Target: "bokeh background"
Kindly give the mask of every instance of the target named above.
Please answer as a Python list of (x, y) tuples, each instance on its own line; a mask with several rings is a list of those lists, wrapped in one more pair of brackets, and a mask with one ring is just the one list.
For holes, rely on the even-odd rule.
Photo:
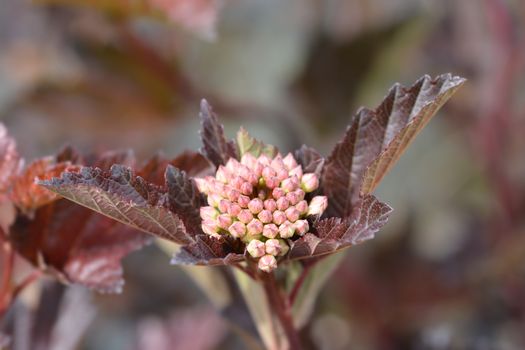
[[(241, 123), (254, 135), (287, 151), (306, 143), (328, 153), (359, 106), (375, 107), (395, 81), (408, 85), (424, 74), (434, 75), (449, 72), (466, 77), (468, 82), (419, 136), (377, 191), (378, 197), (395, 207), (389, 223), (374, 240), (351, 250), (320, 295), (312, 320), (302, 332), (313, 348), (322, 349), (525, 349), (525, 2), (519, 0), (439, 1), (407, 0), (142, 0), (138, 1), (56, 0), (0, 0), (0, 118), (17, 140), (20, 151), (27, 159), (54, 153), (66, 143), (85, 151), (132, 148), (142, 160), (161, 150), (170, 157), (187, 148), (198, 149), (198, 107), (200, 98), (208, 98), (232, 137)], [(78, 349), (243, 349), (249, 346), (220, 315), (185, 270), (169, 265), (169, 256), (155, 244), (129, 256), (125, 261), (126, 285), (122, 296), (92, 295), (76, 288), (64, 292), (77, 308), (77, 320), (92, 320)]]

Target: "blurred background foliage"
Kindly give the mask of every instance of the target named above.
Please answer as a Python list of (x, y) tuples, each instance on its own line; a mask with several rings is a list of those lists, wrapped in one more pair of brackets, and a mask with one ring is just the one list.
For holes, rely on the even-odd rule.
[[(410, 84), (422, 75), (451, 72), (470, 80), (418, 138), (380, 188), (377, 195), (396, 209), (389, 223), (373, 242), (351, 249), (322, 292), (312, 320), (303, 331), (315, 349), (524, 349), (525, 341), (525, 113), (525, 3), (519, 0), (441, 1), (403, 0), (142, 0), (138, 1), (60, 0), (0, 0), (0, 117), (18, 142), (20, 152), (28, 158), (54, 153), (61, 145), (69, 143), (85, 151), (132, 148), (142, 160), (160, 150), (169, 155), (199, 147), (197, 110), (200, 98), (207, 98), (225, 123), (229, 136), (242, 124), (256, 136), (287, 151), (306, 143), (327, 153), (340, 136), (355, 110), (361, 105), (376, 106), (394, 82)], [(81, 343), (80, 349), (245, 349), (244, 337), (213, 312), (212, 305), (185, 271), (169, 265), (169, 258), (155, 244), (127, 258), (125, 265), (127, 283), (122, 296), (92, 295), (93, 321)]]

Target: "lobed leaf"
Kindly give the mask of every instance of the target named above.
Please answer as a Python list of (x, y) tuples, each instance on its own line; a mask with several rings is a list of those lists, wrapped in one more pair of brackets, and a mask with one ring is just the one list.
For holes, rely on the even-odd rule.
[(165, 175), (167, 190), (168, 188), (168, 201), (170, 210), (175, 213), (181, 218), (188, 233), (194, 236), (202, 232), (201, 227), (201, 219), (199, 211), (199, 208), (205, 204), (205, 200), (194, 182), (186, 173), (171, 165), (167, 166)]
[(196, 236), (195, 242), (182, 247), (173, 257), (171, 262), (172, 264), (193, 265), (230, 265), (244, 260), (244, 256), (241, 252), (241, 248), (239, 242), (229, 237), (224, 237), (216, 238), (203, 234)]
[(324, 192), (330, 199), (330, 204), (328, 210), (329, 215), (343, 217), (349, 215), (353, 206), (359, 199), (360, 193), (369, 194), (375, 189), (383, 177), (396, 162), (409, 144), (437, 111), (466, 80), (449, 74), (445, 74), (432, 79), (428, 76), (421, 77), (411, 88), (396, 84), (377, 108), (373, 110), (362, 108), (354, 117), (343, 138), (333, 149), (325, 164), (322, 182)]
[(148, 183), (139, 176), (135, 175), (130, 168), (118, 165), (113, 165), (108, 173), (98, 168), (83, 167), (80, 172), (64, 172), (61, 177), (39, 182), (45, 187), (76, 203), (135, 228), (179, 244), (187, 244), (193, 241), (192, 237), (187, 233), (183, 223), (179, 217), (168, 209), (166, 195), (160, 187)]
[(202, 153), (216, 166), (223, 165), (231, 158), (238, 158), (236, 148), (233, 142), (226, 140), (223, 126), (219, 124), (217, 115), (213, 112), (211, 107), (206, 100), (201, 100), (201, 110), (199, 115), (201, 120), (201, 129), (200, 133), (203, 144)]
[(385, 224), (392, 209), (387, 205), (378, 201), (373, 195), (366, 195), (357, 202), (350, 218), (342, 218), (332, 217), (313, 223), (317, 234), (309, 233), (297, 240), (292, 242), (290, 250), (288, 254), (288, 259), (301, 259), (315, 257), (337, 252), (342, 249), (358, 244), (373, 238), (375, 233)]
[(254, 138), (243, 128), (241, 127), (237, 134), (237, 144), (238, 152), (239, 156), (249, 153), (258, 158), (262, 153), (272, 158), (276, 156), (278, 152), (277, 148), (275, 146), (266, 144), (261, 141)]
[(325, 160), (314, 148), (309, 147), (305, 145), (302, 145), (301, 148), (295, 151), (295, 158), (302, 167), (305, 173), (315, 173), (319, 176), (321, 176)]

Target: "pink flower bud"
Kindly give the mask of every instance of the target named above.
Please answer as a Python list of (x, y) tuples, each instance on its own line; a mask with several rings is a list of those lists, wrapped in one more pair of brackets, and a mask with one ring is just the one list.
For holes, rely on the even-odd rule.
[(286, 216), (284, 212), (279, 210), (277, 210), (273, 212), (273, 222), (278, 225), (279, 225), (283, 224), (286, 220)]
[(231, 202), (225, 199), (220, 199), (218, 207), (220, 212), (223, 213), (227, 213), (231, 204)]
[(281, 183), (281, 187), (286, 193), (294, 191), (297, 189), (297, 182), (296, 177), (288, 177), (290, 178), (287, 178)]
[(276, 177), (281, 181), (285, 180), (289, 176), (288, 174), (288, 170), (284, 169), (286, 168), (282, 168), (277, 171), (277, 175)]
[(280, 243), (280, 251), (279, 256), (284, 256), (289, 251), (289, 247), (285, 240), (280, 239), (279, 241)]
[(219, 203), (222, 198), (220, 195), (213, 193), (212, 193), (208, 195), (207, 200), (208, 204), (213, 207), (218, 207)]
[(248, 182), (244, 182), (241, 186), (240, 191), (242, 194), (247, 195), (248, 195), (252, 194), (253, 190), (253, 186)]
[(309, 207), (307, 215), (321, 215), (326, 209), (328, 204), (327, 197), (325, 196), (315, 196), (311, 201), (309, 205)]
[(308, 205), (306, 200), (301, 200), (300, 202), (295, 205), (295, 207), (300, 213), (302, 215), (306, 214), (308, 211), (309, 206)]
[(240, 195), (237, 201), (237, 202), (241, 207), (242, 208), (247, 208), (250, 201), (250, 199), (249, 197), (244, 195)]
[(201, 225), (203, 232), (211, 236), (217, 237), (221, 235), (218, 234), (219, 227), (218, 224), (216, 220), (204, 220)]
[(237, 172), (240, 165), (240, 164), (236, 159), (232, 158), (231, 158), (227, 161), (226, 165), (226, 169), (228, 169), (231, 173), (235, 174)]
[(286, 195), (286, 191), (279, 187), (277, 187), (272, 190), (272, 196), (274, 199), (278, 199)]
[(240, 191), (234, 188), (231, 188), (227, 190), (226, 195), (229, 200), (233, 202), (237, 201), (241, 193), (240, 192)]
[(265, 178), (265, 185), (270, 189), (272, 189), (278, 187), (280, 183), (280, 180), (276, 177), (272, 177), (270, 178)]
[(287, 210), (290, 205), (289, 201), (285, 198), (287, 197), (282, 197), (276, 200), (277, 208), (281, 211)]
[(265, 166), (262, 163), (258, 162), (257, 162), (252, 170), (254, 174), (258, 177), (260, 177), (262, 176), (262, 172)]
[(278, 239), (270, 239), (265, 242), (265, 249), (266, 253), (274, 256), (278, 256), (281, 250), (281, 245)]
[(266, 199), (267, 195), (267, 190), (263, 189), (259, 189), (257, 196), (260, 199), (264, 201)]
[(237, 217), (239, 213), (240, 213), (242, 209), (241, 208), (238, 204), (234, 203), (232, 203), (229, 208), (228, 213), (229, 215), (233, 217)]
[(245, 236), (246, 232), (246, 226), (242, 223), (238, 221), (237, 221), (233, 223), (232, 224), (228, 229), (228, 230), (233, 237), (237, 238), (241, 238)]
[(255, 198), (251, 200), (248, 205), (248, 209), (254, 214), (256, 214), (260, 213), (263, 209), (263, 202), (262, 200), (258, 198)]
[(248, 177), (247, 182), (248, 182), (253, 186), (257, 186), (259, 182), (259, 176), (258, 176), (254, 173), (250, 173)]
[(262, 170), (262, 176), (267, 182), (267, 180), (273, 178), (271, 177), (276, 177), (277, 173), (272, 167), (268, 166)]
[(261, 234), (263, 230), (263, 226), (262, 222), (256, 219), (252, 219), (247, 225), (247, 231), (249, 235), (255, 236)]
[(250, 153), (245, 153), (241, 158), (241, 164), (245, 165), (249, 168), (253, 170), (257, 162), (257, 159)]
[(245, 180), (245, 181), (248, 180), (251, 173), (251, 171), (248, 167), (244, 165), (240, 165), (238, 171), (239, 176)]
[(269, 273), (273, 271), (277, 266), (277, 262), (276, 258), (272, 255), (263, 255), (259, 260), (258, 264), (258, 268), (262, 271)]
[(292, 206), (287, 209), (286, 209), (285, 213), (287, 218), (290, 222), (294, 222), (298, 220), (300, 216), (300, 212), (293, 206)]
[(259, 156), (258, 161), (259, 162), (265, 166), (269, 166), (271, 162), (271, 159), (265, 154), (263, 154)]
[(265, 209), (271, 212), (275, 211), (277, 209), (277, 205), (274, 199), (268, 199), (264, 201), (264, 205)]
[(208, 194), (209, 192), (209, 188), (208, 181), (202, 178), (194, 178), (195, 183), (200, 193)]
[(295, 167), (289, 171), (289, 176), (295, 176), (299, 179), (300, 177), (301, 179), (303, 175), (303, 171), (301, 166), (297, 166)]
[(295, 192), (290, 192), (286, 194), (286, 198), (290, 203), (290, 205), (296, 205), (301, 199), (298, 194), (294, 191)]
[(211, 192), (218, 194), (222, 196), (222, 195), (225, 190), (225, 184), (219, 181), (215, 180), (214, 180), (210, 186)]
[(294, 223), (295, 229), (298, 235), (302, 236), (307, 233), (309, 229), (309, 225), (307, 220), (299, 220)]
[(214, 207), (208, 206), (203, 206), (205, 207), (200, 207), (200, 217), (204, 220), (215, 220), (219, 214), (219, 213)]
[(277, 225), (273, 224), (266, 224), (268, 225), (264, 225), (262, 235), (268, 238), (274, 238), (278, 235), (279, 231)]
[(263, 223), (268, 223), (272, 222), (273, 218), (272, 214), (273, 213), (268, 210), (262, 210), (258, 215), (258, 219)]
[(230, 172), (224, 166), (220, 165), (217, 170), (215, 177), (217, 180), (223, 183), (228, 183), (232, 176)]
[(261, 241), (255, 239), (251, 241), (250, 241), (246, 248), (248, 252), (252, 257), (257, 258), (262, 257), (265, 253), (265, 245), (266, 244)]
[(301, 188), (307, 193), (314, 191), (319, 187), (319, 180), (316, 174), (312, 173), (306, 173), (308, 174), (304, 174), (301, 180)]
[(221, 228), (227, 230), (230, 226), (232, 223), (232, 218), (227, 214), (222, 214), (217, 217), (218, 226)]
[(241, 187), (244, 182), (244, 181), (241, 177), (237, 176), (236, 176), (232, 178), (229, 183), (231, 187), (232, 187), (237, 190), (240, 190)]
[(285, 166), (282, 159), (282, 156), (278, 155), (271, 161), (270, 166), (277, 171), (280, 169), (285, 169)]
[(285, 221), (284, 223), (279, 226), (279, 233), (280, 237), (286, 239), (286, 238), (290, 238), (294, 235), (295, 231), (295, 228), (293, 224), (288, 221)]
[(294, 157), (291, 153), (288, 153), (283, 159), (283, 163), (287, 169), (288, 170), (290, 170), (298, 166), (298, 165)]
[(293, 192), (296, 193), (299, 198), (299, 200), (303, 200), (305, 196), (305, 192), (303, 191), (304, 190), (298, 189), (295, 191)]
[(244, 209), (242, 210), (241, 210), (237, 217), (238, 217), (239, 221), (243, 222), (241, 223), (247, 224), (253, 219), (253, 215), (252, 214), (249, 210), (245, 209)]

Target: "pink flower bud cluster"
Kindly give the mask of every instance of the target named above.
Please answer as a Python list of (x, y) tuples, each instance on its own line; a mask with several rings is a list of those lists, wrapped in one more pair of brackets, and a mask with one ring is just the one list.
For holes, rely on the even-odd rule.
[(304, 173), (302, 168), (290, 153), (283, 158), (280, 154), (273, 158), (263, 155), (257, 158), (250, 154), (244, 154), (240, 160), (230, 159), (224, 167), (220, 165), (214, 177), (196, 178), (195, 180), (200, 191), (207, 195), (208, 206), (199, 208), (202, 221), (202, 228), (205, 233), (214, 237), (228, 234), (245, 242), (247, 251), (252, 257), (258, 259), (259, 269), (270, 273), (277, 265), (277, 257), (285, 255), (290, 247), (285, 240), (308, 233), (309, 227), (306, 217), (310, 215), (321, 215), (327, 207), (327, 198), (323, 196), (315, 196), (308, 202), (305, 198), (305, 194), (316, 190), (319, 186), (318, 176), (313, 173)]

